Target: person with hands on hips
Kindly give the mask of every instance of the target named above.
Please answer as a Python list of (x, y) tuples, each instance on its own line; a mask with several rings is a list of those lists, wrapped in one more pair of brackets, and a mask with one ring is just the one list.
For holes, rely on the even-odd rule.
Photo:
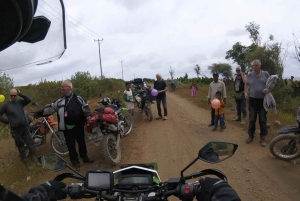
[(199, 201), (241, 201), (241, 200), (236, 192), (226, 181), (215, 178), (211, 178), (207, 177), (204, 179), (200, 179), (199, 182), (200, 186), (197, 193), (196, 198)]

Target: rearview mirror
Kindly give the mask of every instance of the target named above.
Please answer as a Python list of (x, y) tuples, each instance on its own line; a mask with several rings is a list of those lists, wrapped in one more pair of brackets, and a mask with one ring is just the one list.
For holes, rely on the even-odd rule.
[(209, 143), (204, 146), (204, 147), (200, 149), (198, 154), (198, 158), (209, 163), (217, 163), (222, 161), (232, 156), (235, 152), (238, 146), (239, 145), (231, 143), (223, 142), (209, 142)]
[(38, 159), (42, 166), (47, 169), (54, 171), (59, 171), (65, 169), (67, 166), (65, 160), (58, 155), (56, 154), (47, 154), (49, 155), (45, 155), (38, 157)]

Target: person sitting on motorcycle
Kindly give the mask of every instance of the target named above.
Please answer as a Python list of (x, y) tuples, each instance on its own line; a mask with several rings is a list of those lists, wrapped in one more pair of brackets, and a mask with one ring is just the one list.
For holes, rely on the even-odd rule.
[[(13, 201), (11, 200), (18, 201), (46, 201), (54, 199), (52, 198), (59, 200), (67, 198), (67, 194), (61, 190), (67, 186), (62, 182), (53, 180), (39, 185), (30, 189), (28, 193), (22, 196), (21, 198), (12, 192), (6, 189), (0, 185), (0, 200), (3, 201)], [(198, 191), (195, 198), (199, 201), (206, 200), (211, 201), (209, 200), (216, 201), (239, 201), (241, 200), (238, 195), (232, 187), (225, 181), (215, 178), (211, 178), (207, 177), (204, 179), (200, 179), (199, 181), (201, 188), (199, 188), (199, 193)]]

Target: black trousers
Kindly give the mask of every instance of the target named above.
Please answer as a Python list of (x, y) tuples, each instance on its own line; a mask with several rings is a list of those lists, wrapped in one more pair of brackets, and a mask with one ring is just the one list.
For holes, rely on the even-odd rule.
[(85, 155), (86, 157), (87, 152), (85, 140), (84, 126), (81, 124), (82, 125), (77, 125), (73, 128), (72, 129), (63, 131), (66, 140), (67, 148), (68, 146), (69, 155), (71, 162), (74, 161), (78, 161), (78, 154), (76, 150), (76, 145), (75, 143), (77, 142), (79, 149), (79, 154), (82, 159)]
[(267, 111), (264, 109), (263, 104), (263, 99), (258, 99), (249, 97), (249, 126), (248, 131), (249, 137), (254, 137), (254, 135), (256, 128), (256, 123), (257, 115), (259, 118), (260, 131), (260, 136), (263, 137), (267, 135), (268, 134), (267, 125)]
[(160, 116), (162, 116), (161, 109), (161, 101), (163, 106), (164, 112), (164, 116), (167, 116), (168, 115), (167, 110), (166, 96), (161, 98), (156, 98), (157, 108), (159, 117)]
[(36, 156), (34, 145), (34, 143), (30, 135), (29, 129), (27, 125), (23, 125), (25, 126), (17, 127), (11, 127), (11, 134), (15, 141), (15, 143), (19, 151), (19, 153), (22, 161), (23, 160), (27, 157), (26, 156), (24, 146), (24, 144), (25, 142), (29, 150), (30, 155), (32, 156)]

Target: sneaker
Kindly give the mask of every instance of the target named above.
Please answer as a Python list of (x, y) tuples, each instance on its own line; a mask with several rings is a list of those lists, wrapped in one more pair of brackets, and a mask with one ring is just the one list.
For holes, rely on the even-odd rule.
[(41, 163), (39, 162), (37, 157), (35, 156), (31, 156), (31, 159), (34, 164), (38, 167), (41, 167)]
[(267, 144), (264, 139), (261, 139), (260, 141), (260, 145), (263, 147), (267, 146)]
[(246, 141), (247, 144), (249, 144), (253, 141), (253, 137), (249, 137)]
[(165, 116), (164, 115), (163, 120), (167, 120), (167, 116)]
[(215, 131), (217, 128), (214, 127), (212, 130), (213, 131)]
[(72, 161), (72, 163), (73, 167), (77, 170), (75, 171), (80, 171), (80, 162), (78, 161)]
[(241, 119), (242, 118), (238, 117), (234, 119), (232, 120), (234, 121), (241, 121)]
[(158, 116), (157, 118), (156, 116), (156, 120), (162, 119), (162, 116)]
[(91, 159), (86, 155), (87, 156), (82, 157), (82, 161), (85, 163), (92, 163), (95, 161)]
[(245, 124), (245, 120), (241, 120), (240, 124), (243, 125)]

